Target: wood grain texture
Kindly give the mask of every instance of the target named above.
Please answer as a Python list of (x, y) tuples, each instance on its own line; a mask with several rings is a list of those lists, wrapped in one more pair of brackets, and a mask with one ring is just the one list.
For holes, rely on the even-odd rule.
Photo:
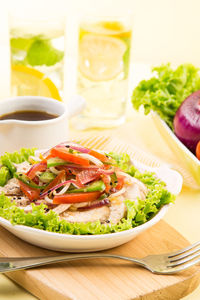
[[(10, 278), (22, 286), (40, 299), (49, 300), (59, 300), (76, 299), (81, 300), (85, 299), (124, 300), (132, 299), (136, 300), (179, 299), (190, 293), (197, 287), (200, 282), (200, 267), (194, 267), (176, 275), (155, 275), (144, 269), (136, 266), (132, 263), (120, 261), (112, 259), (97, 259), (93, 260), (87, 260), (51, 265), (34, 269), (13, 272), (5, 274)], [(104, 252), (109, 252), (136, 257), (142, 257), (151, 254), (163, 253), (175, 250), (184, 247), (189, 244), (181, 235), (164, 221), (160, 222), (127, 244)], [(32, 256), (51, 255), (55, 253), (50, 251), (33, 246), (19, 239), (1, 227), (0, 228), (0, 256)]]

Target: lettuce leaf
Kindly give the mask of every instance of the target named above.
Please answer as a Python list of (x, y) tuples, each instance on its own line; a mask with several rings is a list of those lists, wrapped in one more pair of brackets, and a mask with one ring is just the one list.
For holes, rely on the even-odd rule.
[[(174, 201), (175, 197), (165, 189), (165, 183), (156, 178), (154, 174), (149, 172), (141, 173), (133, 166), (131, 165), (130, 158), (127, 154), (121, 154), (109, 153), (109, 155), (115, 159), (118, 166), (122, 169), (143, 182), (148, 187), (148, 193), (145, 200), (138, 200), (139, 204), (137, 205), (129, 199), (125, 201), (127, 209), (127, 216), (121, 220), (118, 224), (101, 224), (98, 220), (97, 222), (79, 223), (70, 223), (65, 220), (60, 220), (57, 214), (51, 210), (47, 214), (46, 210), (46, 206), (42, 204), (38, 206), (32, 203), (32, 212), (26, 213), (23, 210), (16, 206), (15, 201), (11, 202), (10, 198), (5, 196), (2, 192), (0, 196), (0, 216), (8, 220), (13, 224), (19, 224), (53, 232), (77, 235), (91, 234), (104, 234), (118, 232), (133, 228), (146, 222), (156, 214), (162, 206)], [(21, 152), (22, 158), (19, 153), (11, 154), (6, 153), (5, 161), (9, 160), (10, 164), (14, 161), (21, 162), (28, 159), (28, 153), (33, 156), (34, 150), (32, 149), (23, 149)]]
[(191, 64), (183, 64), (174, 69), (171, 68), (170, 64), (166, 64), (159, 67), (152, 68), (153, 73), (156, 75), (148, 80), (142, 80), (134, 90), (132, 96), (132, 101), (133, 107), (137, 110), (143, 105), (145, 114), (147, 114), (152, 110), (158, 113), (161, 118), (168, 124), (171, 129), (173, 129), (173, 119), (175, 115), (178, 108), (185, 98), (195, 91), (200, 89), (200, 78), (199, 69), (195, 67)]
[(0, 169), (0, 186), (4, 186), (10, 178), (10, 174), (9, 170), (6, 166), (2, 166)]
[(3, 186), (7, 183), (7, 181), (10, 177), (14, 177), (15, 171), (16, 173), (16, 168), (14, 165), (14, 163), (18, 163), (17, 164), (21, 163), (25, 161), (28, 161), (28, 157), (30, 156), (34, 156), (35, 150), (35, 148), (29, 149), (23, 148), (19, 151), (20, 152), (16, 151), (12, 153), (7, 153), (7, 152), (2, 156), (0, 158), (0, 164), (4, 167), (1, 167), (0, 172), (0, 185)]

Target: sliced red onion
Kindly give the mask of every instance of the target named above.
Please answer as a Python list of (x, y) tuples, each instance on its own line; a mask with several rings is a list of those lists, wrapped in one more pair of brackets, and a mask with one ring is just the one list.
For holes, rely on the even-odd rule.
[(78, 151), (82, 153), (89, 153), (90, 151), (91, 150), (84, 147), (77, 145), (78, 146), (74, 145), (70, 145), (70, 148), (74, 150)]
[(55, 147), (68, 147), (74, 150), (78, 151), (82, 153), (89, 153), (90, 151), (90, 149), (84, 147), (78, 144), (71, 142), (65, 142), (61, 143)]
[(44, 163), (39, 163), (35, 164), (31, 167), (27, 173), (27, 176), (29, 176), (29, 175), (32, 171), (38, 167), (38, 165), (41, 165), (46, 166), (46, 164)]
[(70, 179), (72, 180), (68, 180), (61, 183), (53, 187), (47, 191), (41, 194), (40, 197), (41, 198), (45, 197), (47, 195), (51, 192), (57, 189), (58, 188), (63, 187), (61, 186), (65, 185), (69, 183), (72, 183), (75, 187), (79, 188), (79, 186), (76, 180)]
[(92, 209), (100, 207), (107, 205), (109, 205), (110, 202), (109, 199), (105, 198), (105, 199), (99, 201), (95, 201), (95, 204), (93, 201), (90, 205), (80, 208), (78, 209), (81, 210), (81, 211), (84, 210)]

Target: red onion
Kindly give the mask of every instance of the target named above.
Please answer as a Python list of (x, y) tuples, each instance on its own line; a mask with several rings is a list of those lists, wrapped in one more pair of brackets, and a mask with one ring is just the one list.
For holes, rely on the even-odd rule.
[(78, 210), (82, 210), (80, 211), (85, 210), (92, 209), (100, 207), (107, 205), (109, 205), (110, 202), (107, 198), (105, 199), (93, 202), (89, 205), (87, 206), (82, 207)]
[(77, 145), (78, 146), (74, 145), (70, 145), (70, 148), (74, 150), (78, 151), (82, 153), (89, 153), (90, 151), (91, 150), (84, 147)]
[[(42, 168), (37, 171), (42, 171), (43, 169), (43, 172), (46, 168), (46, 163), (40, 163), (42, 162), (35, 164), (29, 169), (29, 170), (26, 175), (29, 176), (34, 170), (38, 168), (38, 166), (42, 166), (40, 167)], [(33, 178), (35, 175), (34, 173), (34, 175)]]
[(84, 147), (78, 144), (71, 142), (65, 142), (61, 143), (55, 147), (61, 147), (65, 146), (63, 147), (68, 147), (74, 150), (78, 151), (82, 153), (89, 153), (90, 151), (90, 149)]
[(78, 189), (80, 187), (77, 182), (76, 180), (70, 179), (72, 180), (68, 180), (61, 183), (53, 187), (47, 191), (41, 194), (40, 197), (41, 198), (45, 197), (49, 193), (55, 190), (60, 187), (62, 187), (62, 186), (67, 184), (70, 183), (74, 184)]
[(198, 142), (200, 141), (200, 90), (198, 90), (186, 98), (178, 109), (174, 118), (174, 131), (176, 135), (183, 144), (190, 150), (194, 153)]

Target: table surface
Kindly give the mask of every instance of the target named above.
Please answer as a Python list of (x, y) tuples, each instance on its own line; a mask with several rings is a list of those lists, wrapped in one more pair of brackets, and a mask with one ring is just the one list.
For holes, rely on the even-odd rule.
[[(71, 130), (71, 137), (79, 137), (87, 133), (112, 135), (135, 145), (148, 152), (149, 152), (167, 162), (173, 159), (173, 154), (157, 131), (152, 121), (148, 116), (146, 117), (135, 112), (132, 109), (127, 111), (129, 111), (126, 123), (117, 128), (98, 131), (99, 130), (92, 130), (84, 132), (78, 132), (72, 129)], [(184, 236), (192, 243), (200, 239), (200, 234), (198, 228), (200, 228), (200, 220), (199, 216), (200, 206), (200, 191), (196, 191), (183, 188), (175, 203), (170, 209), (164, 219)], [(0, 275), (0, 282), (1, 289), (0, 296), (0, 300), (13, 299), (25, 299), (27, 300), (36, 298), (11, 281), (3, 275)], [(200, 300), (200, 286), (190, 295), (184, 298), (186, 300)]]

